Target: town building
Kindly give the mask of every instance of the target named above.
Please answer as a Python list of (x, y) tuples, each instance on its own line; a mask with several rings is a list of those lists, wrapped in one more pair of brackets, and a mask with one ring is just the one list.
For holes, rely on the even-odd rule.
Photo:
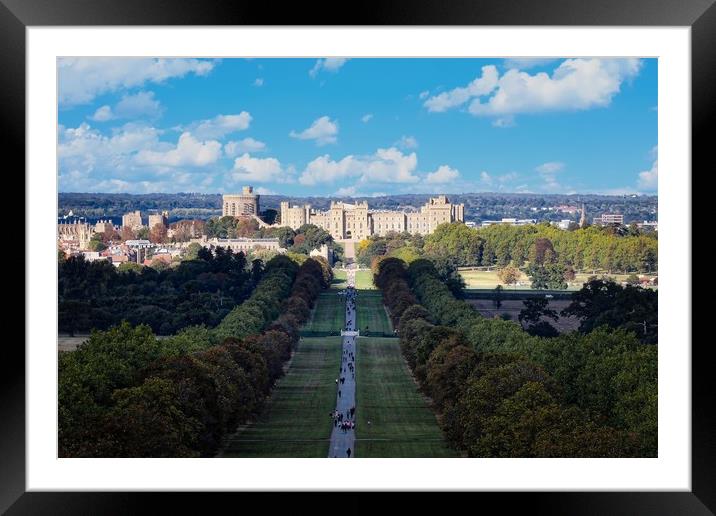
[(551, 210), (564, 213), (575, 214), (579, 212), (580, 212), (580, 208), (576, 206), (570, 205), (558, 205), (560, 206), (555, 206), (550, 208)]
[(232, 216), (236, 217), (243, 216), (258, 216), (260, 212), (260, 207), (259, 203), (260, 195), (253, 193), (253, 186), (243, 186), (241, 194), (227, 194), (223, 195), (222, 210), (222, 216)]
[(127, 227), (134, 230), (143, 228), (142, 222), (141, 213), (138, 209), (134, 211), (129, 213), (124, 214), (122, 218), (122, 227)]
[(322, 244), (320, 248), (311, 250), (309, 253), (309, 257), (321, 257), (325, 259), (330, 266), (332, 266), (334, 262), (334, 255), (333, 248), (326, 244)]
[(527, 219), (507, 218), (503, 218), (500, 220), (488, 220), (482, 221), (481, 226), (486, 227), (497, 224), (502, 224), (516, 226), (520, 226), (533, 224), (537, 223), (536, 219)]
[(98, 220), (94, 226), (94, 233), (111, 233), (115, 230), (113, 223), (109, 220)]
[(306, 224), (312, 224), (327, 230), (335, 240), (361, 240), (373, 235), (384, 236), (391, 232), (405, 232), (424, 235), (432, 233), (439, 224), (454, 222), (464, 222), (464, 204), (452, 204), (444, 194), (431, 199), (418, 210), (370, 210), (366, 201), (354, 204), (332, 201), (328, 210), (320, 211), (312, 209), (310, 205), (291, 206), (288, 202), (280, 202), (280, 225), (297, 229)]
[(57, 226), (57, 235), (60, 246), (63, 250), (82, 250), (87, 248), (93, 233), (93, 227), (82, 219), (75, 219), (71, 222), (66, 222), (60, 219)]
[(108, 258), (95, 251), (84, 251), (81, 253), (85, 260), (91, 262), (101, 260), (108, 260)]
[(168, 211), (162, 211), (161, 213), (153, 214), (149, 215), (148, 225), (150, 229), (154, 228), (158, 224), (164, 226), (168, 226), (168, 219), (169, 215)]
[(656, 221), (642, 221), (644, 222), (636, 223), (636, 226), (640, 229), (653, 229), (654, 231), (658, 231), (658, 222)]
[(128, 240), (123, 243), (129, 250), (130, 255), (132, 256), (135, 263), (142, 264), (147, 256), (149, 250), (155, 246), (148, 240)]
[(192, 239), (191, 242), (195, 242), (209, 249), (213, 249), (220, 247), (230, 249), (234, 252), (240, 252), (247, 253), (254, 250), (272, 250), (281, 253), (286, 252), (285, 248), (280, 247), (279, 238), (244, 238), (222, 239), (216, 237), (209, 239), (205, 236), (200, 237), (202, 238)]
[(596, 225), (619, 224), (624, 224), (624, 218), (622, 214), (603, 214), (599, 217), (595, 217), (593, 220), (593, 224)]

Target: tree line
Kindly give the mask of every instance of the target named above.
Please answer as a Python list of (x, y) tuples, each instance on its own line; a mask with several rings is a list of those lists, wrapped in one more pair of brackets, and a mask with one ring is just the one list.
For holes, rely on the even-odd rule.
[(124, 322), (105, 331), (94, 331), (88, 341), (72, 352), (61, 352), (59, 358), (59, 456), (64, 457), (185, 457), (212, 456), (219, 448), (223, 438), (258, 414), (275, 382), (283, 373), (283, 366), (298, 342), (300, 325), (305, 323), (320, 291), (330, 285), (325, 279), (331, 272), (324, 260), (307, 259), (300, 266), (286, 256), (278, 256), (267, 263), (261, 279), (249, 298), (230, 312), (216, 329), (199, 326), (188, 327), (168, 339), (158, 340), (146, 324), (135, 326)]
[(124, 320), (134, 325), (147, 324), (155, 334), (170, 335), (186, 326), (204, 324), (211, 327), (219, 323), (235, 305), (246, 299), (263, 275), (264, 262), (258, 259), (248, 263), (245, 255), (218, 247), (214, 253), (201, 247), (196, 253), (195, 257), (163, 270), (134, 264), (122, 264), (117, 268), (106, 260), (86, 261), (83, 256), (73, 256), (58, 263), (59, 332), (88, 332), (92, 329), (106, 329)]
[(397, 258), (385, 258), (375, 265), (374, 280), (383, 293), (385, 303), (398, 330), (402, 352), (422, 390), (433, 399), (443, 429), (450, 444), (473, 457), (654, 457), (657, 453), (657, 347), (640, 342), (634, 333), (626, 329), (601, 326), (552, 338), (542, 338), (530, 335), (515, 322), (483, 317), (466, 302), (458, 299), (442, 281), (433, 263), (423, 259), (413, 261), (409, 266)]
[[(391, 233), (384, 237), (373, 236), (358, 245), (356, 253), (357, 262), (369, 267), (376, 257), (388, 256), (402, 259), (409, 263), (420, 258), (427, 258), (433, 261), (438, 269), (476, 266), (491, 267), (523, 267), (542, 261), (550, 264), (550, 268), (564, 272), (570, 270), (613, 273), (620, 272), (656, 272), (658, 268), (658, 241), (655, 233), (644, 233), (634, 227), (589, 226), (571, 230), (562, 230), (547, 223), (519, 226), (499, 224), (481, 228), (470, 228), (460, 223), (446, 223), (438, 226), (433, 233), (423, 237), (406, 233)], [(552, 253), (544, 255), (547, 247)], [(544, 281), (550, 281), (548, 276)]]

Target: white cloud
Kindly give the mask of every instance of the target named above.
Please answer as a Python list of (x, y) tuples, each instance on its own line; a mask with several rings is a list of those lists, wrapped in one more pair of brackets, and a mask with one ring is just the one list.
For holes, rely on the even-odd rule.
[(447, 110), (464, 104), (472, 98), (486, 95), (490, 93), (497, 87), (499, 75), (497, 68), (493, 65), (482, 66), (482, 75), (474, 80), (465, 87), (459, 87), (452, 90), (427, 99), (423, 105), (431, 112), (442, 112)]
[(108, 105), (104, 105), (97, 109), (90, 119), (96, 121), (105, 121), (117, 119), (155, 118), (161, 115), (162, 109), (160, 102), (154, 98), (154, 92), (148, 91), (149, 92), (141, 91), (132, 95), (124, 95), (120, 101), (113, 108)]
[(353, 197), (357, 196), (357, 189), (354, 185), (349, 187), (344, 187), (340, 188), (336, 191), (334, 195), (340, 197)]
[(249, 127), (252, 117), (249, 112), (243, 111), (241, 113), (225, 115), (221, 114), (211, 119), (196, 122), (188, 126), (185, 130), (189, 131), (196, 137), (201, 140), (214, 139), (220, 139), (229, 134), (239, 131), (245, 130)]
[(639, 190), (646, 191), (656, 191), (658, 186), (658, 160), (654, 160), (650, 169), (639, 173), (637, 185)]
[(239, 141), (229, 141), (224, 146), (224, 152), (228, 158), (233, 158), (243, 153), (261, 152), (266, 150), (266, 143), (254, 139), (249, 137)]
[(275, 158), (255, 158), (246, 153), (235, 159), (233, 170), (231, 176), (234, 181), (239, 182), (278, 182), (284, 180), (285, 172), (279, 161)]
[(136, 157), (136, 162), (143, 165), (153, 165), (171, 167), (180, 167), (184, 166), (197, 167), (201, 167), (215, 163), (221, 156), (221, 143), (215, 140), (211, 140), (203, 142), (198, 140), (189, 132), (183, 132), (179, 138), (176, 147), (170, 149), (165, 151), (145, 150), (140, 150)]
[(565, 164), (561, 162), (547, 162), (536, 167), (535, 169), (541, 176), (544, 182), (542, 189), (554, 194), (558, 191), (562, 191), (567, 187), (563, 187), (556, 179), (556, 175), (565, 168)]
[(360, 191), (357, 186), (353, 186), (343, 187), (338, 189), (333, 195), (337, 197), (380, 197), (387, 196), (387, 193), (381, 191), (371, 192)]
[(450, 167), (446, 165), (442, 165), (435, 171), (427, 174), (425, 181), (430, 184), (444, 184), (449, 183), (457, 179), (460, 175), (459, 171)]
[(114, 119), (114, 115), (110, 106), (108, 105), (103, 105), (95, 111), (95, 113), (89, 118), (94, 121), (102, 122)]
[(331, 160), (329, 155), (320, 156), (309, 163), (299, 178), (300, 183), (306, 185), (312, 185), (332, 182), (349, 177), (357, 177), (361, 183), (414, 183), (420, 179), (414, 174), (417, 164), (417, 157), (415, 153), (405, 155), (395, 147), (387, 149), (378, 149), (374, 155), (357, 157), (352, 155), (347, 156), (339, 161)]
[(419, 98), (422, 100), (426, 99), (429, 95), (429, 91), (428, 90), (424, 90), (426, 91), (422, 91), (419, 95)]
[(121, 118), (136, 118), (143, 117), (154, 118), (161, 114), (162, 109), (159, 101), (154, 98), (154, 92), (148, 91), (141, 91), (134, 95), (124, 95), (113, 110), (116, 117)]
[(66, 128), (60, 125), (59, 132), (58, 159), (63, 160), (74, 159), (81, 160), (86, 163), (95, 163), (105, 160), (117, 159), (120, 155), (133, 153), (145, 148), (154, 146), (158, 144), (159, 131), (151, 127), (128, 124), (121, 128), (115, 130), (115, 134), (111, 137), (105, 136), (85, 122), (74, 128)]
[(415, 137), (411, 136), (407, 136), (403, 135), (394, 145), (403, 149), (414, 149), (418, 147), (418, 143)]
[(274, 191), (264, 187), (258, 187), (254, 189), (255, 193), (259, 194), (260, 195), (279, 195)]
[(366, 123), (370, 121), (373, 117), (374, 115), (371, 113), (367, 113), (361, 117), (361, 121), (364, 123)]
[(82, 58), (58, 58), (58, 81), (59, 103), (66, 106), (89, 103), (96, 97), (102, 94), (141, 86), (147, 82), (162, 83), (169, 79), (182, 77), (191, 73), (200, 76), (207, 75), (215, 66), (214, 61), (195, 59), (131, 58), (97, 57), (86, 57)]
[(227, 157), (233, 158), (243, 153), (252, 153), (265, 151), (267, 147), (265, 143), (250, 137), (248, 137), (238, 141), (230, 141), (224, 145), (224, 150)]
[(253, 84), (254, 86), (259, 87), (263, 86), (264, 82), (264, 79), (262, 78), (256, 78)]
[(481, 171), (480, 176), (480, 181), (481, 181), (486, 184), (491, 184), (493, 180), (491, 175), (487, 172), (485, 171)]
[(641, 61), (637, 59), (567, 59), (553, 71), (551, 76), (543, 72), (533, 75), (513, 69), (505, 73), (499, 80), (499, 86), (493, 95), (483, 103), (480, 98), (473, 99), (469, 107), (469, 113), (478, 116), (497, 116), (565, 110), (583, 110), (598, 107), (606, 107), (620, 90), (622, 82), (636, 76), (641, 68)]
[[(162, 131), (149, 126), (132, 123), (113, 129), (108, 137), (86, 123), (74, 128), (59, 127), (58, 161), (59, 191), (92, 192), (126, 192), (139, 193), (211, 190), (212, 170), (201, 167), (173, 165), (169, 158), (173, 156), (178, 163), (177, 152), (165, 156), (178, 147), (171, 143), (158, 140)], [(137, 159), (141, 152), (145, 159), (148, 152), (154, 152), (149, 160)], [(187, 151), (183, 143), (181, 151)]]
[(535, 170), (541, 174), (546, 175), (553, 175), (560, 171), (564, 169), (565, 165), (561, 162), (547, 162), (536, 167)]
[(492, 123), (493, 127), (504, 128), (508, 128), (513, 127), (516, 125), (514, 120), (514, 116), (507, 116), (495, 119)]
[(345, 157), (339, 161), (335, 161), (331, 160), (329, 155), (324, 155), (316, 158), (309, 163), (304, 170), (299, 178), (300, 183), (306, 185), (313, 185), (327, 182), (331, 182), (348, 177), (360, 176), (363, 167), (358, 159), (351, 155)]
[(461, 106), (469, 102), (468, 112), (476, 116), (487, 116), (504, 117), (524, 113), (533, 113), (563, 110), (581, 110), (608, 106), (619, 91), (622, 83), (636, 76), (640, 70), (643, 63), (638, 59), (566, 59), (550, 74), (540, 72), (533, 75), (512, 68), (500, 76), (494, 66), (482, 67), (482, 75), (471, 82), (468, 86), (455, 89), (427, 99), (424, 104), (429, 111), (438, 112)]
[(315, 64), (313, 68), (309, 71), (309, 75), (313, 78), (322, 70), (336, 73), (349, 59), (347, 58), (339, 58), (331, 57), (333, 58), (318, 59)]
[(303, 140), (315, 140), (317, 145), (321, 146), (330, 143), (335, 143), (337, 140), (338, 129), (339, 130), (337, 121), (331, 121), (328, 116), (322, 116), (314, 121), (310, 127), (300, 132), (301, 133), (292, 130), (289, 135), (291, 137)]

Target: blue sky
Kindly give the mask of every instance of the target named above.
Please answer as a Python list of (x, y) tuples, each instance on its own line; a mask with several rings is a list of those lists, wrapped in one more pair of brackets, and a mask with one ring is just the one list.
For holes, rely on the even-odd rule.
[(66, 58), (58, 61), (59, 93), (58, 189), (64, 192), (230, 192), (250, 183), (260, 192), (293, 195), (374, 195), (407, 193), (502, 192), (565, 193), (657, 193), (657, 59), (238, 59)]

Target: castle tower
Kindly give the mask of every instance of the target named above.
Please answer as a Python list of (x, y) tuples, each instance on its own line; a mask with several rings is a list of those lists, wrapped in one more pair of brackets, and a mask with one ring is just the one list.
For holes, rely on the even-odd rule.
[(258, 216), (260, 212), (260, 207), (259, 203), (260, 195), (253, 193), (253, 186), (243, 186), (241, 194), (229, 194), (223, 195), (223, 203), (222, 216), (231, 216), (238, 217), (244, 215), (253, 215)]

